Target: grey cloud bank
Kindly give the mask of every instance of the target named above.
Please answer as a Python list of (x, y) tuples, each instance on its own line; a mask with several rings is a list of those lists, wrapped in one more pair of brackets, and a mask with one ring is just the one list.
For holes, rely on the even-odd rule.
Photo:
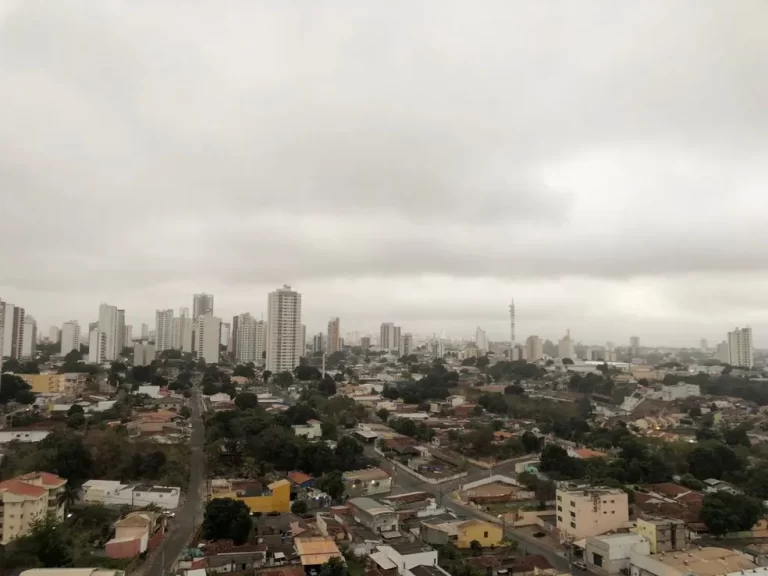
[(569, 326), (578, 338), (624, 341), (633, 332), (658, 343), (695, 345), (702, 336), (714, 341), (735, 324), (753, 323), (756, 343), (768, 346), (767, 314), (759, 296), (768, 274), (766, 159), (768, 42), (763, 29), (768, 7), (761, 1), (531, 2), (429, 2), (281, 1), (217, 3), (84, 1), (54, 2), (5, 1), (0, 10), (0, 272), (0, 296), (25, 305), (43, 324), (74, 318), (90, 321), (102, 299), (125, 307), (136, 322), (152, 322), (154, 308), (188, 306), (192, 291), (214, 291), (223, 314), (264, 310), (267, 290), (288, 281), (305, 294), (309, 330), (320, 329), (330, 315), (342, 316), (343, 330), (375, 330), (381, 320), (396, 320), (414, 331), (448, 330), (469, 335), (480, 322), (493, 338), (506, 336), (506, 303), (512, 295), (519, 301), (519, 332), (557, 337)]

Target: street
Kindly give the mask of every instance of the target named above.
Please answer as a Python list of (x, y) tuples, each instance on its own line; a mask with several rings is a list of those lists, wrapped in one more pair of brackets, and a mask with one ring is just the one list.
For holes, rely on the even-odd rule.
[[(399, 494), (417, 491), (431, 492), (439, 495), (439, 503), (460, 517), (470, 517), (485, 520), (487, 516), (472, 508), (459, 505), (451, 499), (450, 493), (458, 488), (458, 482), (449, 482), (444, 485), (438, 485), (426, 484), (415, 477), (399, 469), (389, 462), (373, 452), (372, 447), (366, 445), (366, 454), (381, 460), (381, 467), (389, 472), (393, 478), (393, 494)], [(571, 572), (582, 576), (586, 573), (570, 567), (567, 559), (557, 551), (549, 547), (544, 546), (531, 536), (514, 529), (506, 528), (504, 535), (518, 541), (520, 550), (524, 550), (526, 555), (540, 555), (546, 558), (555, 569), (561, 572)], [(500, 470), (486, 471), (472, 471), (467, 477), (462, 479), (460, 483), (468, 483), (493, 474), (514, 475), (513, 470), (508, 470), (509, 466), (504, 467), (504, 472)]]
[(198, 388), (193, 386), (189, 404), (192, 414), (190, 419), (192, 426), (192, 431), (190, 441), (190, 481), (186, 498), (182, 508), (178, 511), (174, 520), (175, 528), (169, 532), (159, 547), (151, 556), (144, 572), (145, 576), (162, 576), (170, 572), (177, 559), (189, 541), (197, 525), (202, 522), (203, 508), (203, 499), (202, 492), (205, 485), (204, 464), (204, 429), (201, 406), (202, 397)]

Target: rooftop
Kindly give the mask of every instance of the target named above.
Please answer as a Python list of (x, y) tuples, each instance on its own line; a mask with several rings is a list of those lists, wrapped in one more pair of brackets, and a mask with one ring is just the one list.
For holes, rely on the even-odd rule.
[(403, 555), (417, 554), (418, 553), (433, 551), (433, 548), (425, 544), (418, 542), (405, 542), (398, 544), (393, 544), (392, 547), (398, 554)]
[(390, 474), (381, 468), (370, 468), (368, 469), (344, 472), (343, 477), (348, 480), (358, 480), (363, 481), (378, 480), (382, 480), (390, 478)]
[(447, 572), (436, 566), (429, 566), (421, 565), (410, 569), (410, 572), (416, 576), (446, 576)]
[(302, 566), (323, 564), (333, 557), (342, 557), (338, 547), (332, 538), (320, 537), (313, 537), (305, 538), (301, 537), (294, 540), (295, 547), (301, 558)]
[(363, 497), (349, 499), (347, 503), (372, 515), (388, 513), (393, 513), (393, 510), (389, 507), (371, 498)]
[(626, 495), (626, 492), (618, 488), (600, 487), (593, 487), (588, 487), (566, 490), (557, 490), (558, 493), (570, 496), (581, 496), (590, 497), (594, 495)]
[(755, 568), (755, 564), (736, 551), (717, 547), (704, 547), (700, 549), (694, 547), (686, 552), (659, 554), (654, 554), (649, 557), (669, 566), (685, 572), (695, 573), (699, 576), (715, 576)]

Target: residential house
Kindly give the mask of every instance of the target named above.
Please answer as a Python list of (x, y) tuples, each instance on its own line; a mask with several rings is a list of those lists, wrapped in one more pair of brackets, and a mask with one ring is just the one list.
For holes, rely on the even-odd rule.
[(411, 576), (413, 569), (419, 566), (427, 566), (436, 567), (438, 554), (436, 550), (420, 542), (406, 542), (398, 544), (377, 546), (376, 551), (380, 553), (394, 564), (399, 576)]
[(398, 529), (398, 514), (390, 507), (382, 504), (370, 498), (364, 497), (349, 499), (347, 504), (355, 521), (376, 533), (391, 532), (396, 532)]
[(338, 558), (345, 561), (335, 541), (329, 537), (296, 537), (294, 541), (295, 548), (299, 555), (300, 561), (306, 574), (310, 574), (314, 572), (319, 573), (322, 566), (332, 558)]
[(177, 411), (186, 405), (186, 398), (179, 396), (167, 396), (159, 398), (154, 398), (152, 401), (152, 405), (164, 410), (173, 410)]
[(380, 494), (387, 494), (391, 492), (392, 479), (389, 473), (382, 469), (378, 468), (370, 468), (362, 470), (344, 472), (342, 476), (345, 488), (345, 492), (348, 497), (365, 496), (370, 496)]
[(230, 498), (244, 502), (252, 512), (259, 512), (266, 514), (271, 512), (286, 513), (290, 511), (290, 481), (283, 479), (272, 483), (265, 489), (250, 489), (230, 490), (224, 489), (214, 493), (212, 498)]
[(768, 576), (768, 567), (758, 567), (745, 556), (738, 551), (716, 547), (697, 547), (678, 554), (644, 554), (640, 551), (631, 551), (629, 569), (630, 576), (687, 576), (693, 574), (700, 576), (740, 576), (745, 573), (754, 576)]
[(299, 471), (292, 471), (287, 476), (288, 478), (293, 484), (302, 489), (307, 489), (313, 487), (315, 483), (315, 479), (311, 476), (303, 472)]
[(628, 573), (631, 552), (635, 552), (646, 555), (650, 553), (650, 546), (648, 540), (642, 535), (631, 533), (620, 533), (601, 536), (587, 537), (584, 558), (590, 572), (603, 576), (617, 576)]
[(162, 540), (165, 532), (165, 515), (157, 512), (143, 511), (130, 513), (115, 523), (115, 536), (107, 542), (105, 548), (106, 556), (110, 558), (133, 558), (145, 552), (150, 552), (156, 548)]
[(87, 503), (100, 504), (108, 506), (122, 506), (127, 505), (139, 508), (154, 505), (167, 511), (178, 508), (181, 491), (180, 487), (132, 485), (124, 484), (118, 481), (96, 479), (85, 482), (82, 487), (83, 491), (83, 501)]
[(645, 518), (638, 518), (636, 521), (636, 530), (638, 534), (646, 538), (649, 543), (651, 554), (685, 550), (687, 546), (686, 524), (683, 520), (677, 519), (650, 517)]
[(306, 424), (300, 425), (291, 425), (295, 436), (302, 436), (311, 439), (321, 438), (322, 436), (321, 422), (313, 419), (307, 421)]
[(0, 524), (2, 531), (0, 543), (5, 544), (16, 538), (27, 534), (36, 520), (50, 515), (59, 520), (63, 520), (65, 511), (64, 504), (59, 502), (59, 496), (63, 491), (67, 480), (46, 472), (33, 472), (0, 482)]
[(456, 546), (461, 549), (470, 548), (473, 541), (477, 541), (483, 548), (490, 547), (499, 546), (504, 538), (502, 527), (500, 525), (477, 519), (472, 519), (460, 523), (458, 526)]
[(0, 444), (6, 444), (15, 441), (26, 443), (34, 443), (39, 442), (46, 438), (51, 432), (48, 430), (40, 430), (24, 428), (7, 428), (0, 431)]

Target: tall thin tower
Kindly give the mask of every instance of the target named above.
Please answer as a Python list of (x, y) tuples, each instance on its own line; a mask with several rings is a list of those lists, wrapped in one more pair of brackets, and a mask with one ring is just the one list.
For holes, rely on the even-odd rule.
[(509, 354), (510, 361), (513, 357), (515, 341), (515, 310), (514, 299), (512, 299), (509, 307), (510, 319), (510, 336), (511, 340), (510, 345), (510, 356)]

